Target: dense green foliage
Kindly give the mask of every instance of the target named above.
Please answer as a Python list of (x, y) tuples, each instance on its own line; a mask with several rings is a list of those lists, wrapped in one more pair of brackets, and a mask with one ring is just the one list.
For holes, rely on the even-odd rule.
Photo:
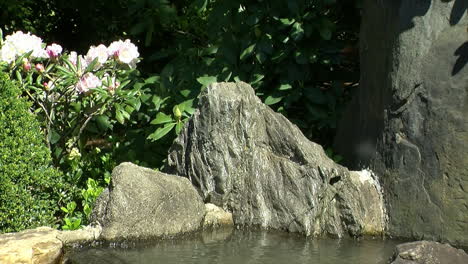
[[(62, 208), (67, 220), (64, 228), (73, 229), (85, 223), (89, 208), (102, 187), (108, 183), (110, 172), (115, 165), (124, 160), (152, 168), (161, 168), (172, 142), (194, 110), (199, 92), (213, 81), (244, 81), (250, 83), (263, 101), (298, 125), (307, 137), (325, 147), (329, 156), (339, 159), (330, 147), (333, 139), (337, 122), (359, 78), (356, 47), (359, 18), (358, 1), (312, 0), (228, 0), (101, 0), (6, 0), (0, 2), (0, 25), (6, 35), (17, 30), (30, 31), (44, 38), (48, 43), (57, 42), (68, 49), (84, 54), (90, 45), (106, 44), (121, 38), (129, 38), (138, 45), (142, 59), (137, 72), (132, 73), (127, 88), (131, 95), (121, 97), (100, 113), (90, 117), (88, 97), (78, 104), (63, 104), (69, 115), (63, 118), (56, 116), (60, 128), (48, 135), (55, 165), (63, 171), (65, 181), (71, 185), (66, 196), (74, 201)], [(37, 101), (32, 110), (40, 112)], [(70, 155), (73, 148), (77, 148), (76, 155)], [(43, 128), (47, 127), (47, 120), (43, 119)], [(80, 130), (84, 120), (88, 123)], [(67, 145), (72, 138), (73, 146)]]
[[(339, 4), (332, 0), (326, 1), (281, 0), (271, 1), (214, 1), (200, 0), (177, 8), (169, 4), (166, 12), (168, 17), (172, 14), (178, 14), (164, 24), (160, 23), (159, 27), (171, 33), (171, 38), (165, 39), (166, 45), (145, 57), (148, 61), (153, 61), (162, 66), (155, 90), (157, 95), (168, 96), (167, 109), (158, 109), (170, 115), (174, 105), (196, 98), (200, 90), (212, 81), (232, 81), (241, 80), (251, 84), (265, 103), (285, 115), (299, 126), (308, 137), (324, 145), (330, 146), (336, 125), (350, 92), (348, 87), (358, 82), (357, 64), (346, 56), (357, 39), (355, 29), (359, 21), (352, 6), (346, 0)], [(146, 11), (155, 9), (149, 3), (164, 5), (166, 1), (136, 1), (148, 5), (140, 5), (140, 10), (135, 12), (135, 25), (130, 32), (140, 37), (141, 42), (150, 47), (161, 41), (159, 34), (155, 33), (154, 24), (146, 21), (158, 21), (161, 12)]]
[(33, 115), (29, 111), (30, 103), (25, 98), (21, 98), (19, 88), (9, 80), (6, 75), (0, 73), (0, 232), (10, 232), (43, 225), (54, 226), (58, 224), (57, 213), (62, 195), (66, 189), (63, 181), (62, 174), (51, 166), (52, 162), (49, 149), (45, 146), (44, 137), (40, 130), (40, 125)]

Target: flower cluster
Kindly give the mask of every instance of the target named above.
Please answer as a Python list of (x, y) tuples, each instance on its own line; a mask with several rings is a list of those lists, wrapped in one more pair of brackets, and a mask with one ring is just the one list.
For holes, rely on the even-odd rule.
[[(20, 67), (23, 71), (27, 73), (33, 70), (39, 74), (47, 77), (48, 81), (44, 80), (43, 85), (46, 90), (50, 90), (61, 83), (58, 80), (67, 78), (59, 77), (65, 72), (49, 72), (47, 65), (54, 64), (60, 66), (56, 69), (67, 69), (70, 71), (64, 74), (70, 77), (70, 73), (74, 72), (75, 80), (72, 86), (76, 92), (86, 94), (92, 89), (102, 87), (107, 88), (111, 95), (120, 84), (115, 75), (115, 64), (127, 65), (131, 69), (135, 69), (139, 55), (138, 48), (128, 39), (124, 41), (120, 40), (112, 42), (108, 47), (102, 44), (90, 47), (86, 55), (79, 55), (74, 50), (62, 57), (63, 48), (59, 45), (55, 43), (47, 46), (43, 43), (42, 39), (34, 35), (18, 31), (6, 37), (0, 49), (0, 62), (6, 62), (10, 67), (14, 67), (14, 62), (23, 55)], [(35, 61), (34, 69), (30, 62)], [(31, 53), (28, 57), (24, 55)], [(94, 64), (91, 68), (88, 65)]]
[(16, 60), (20, 56), (24, 54), (32, 51), (31, 56), (33, 58), (45, 58), (48, 56), (42, 46), (43, 45), (42, 41), (39, 37), (29, 34), (31, 33), (26, 34), (20, 31), (18, 31), (13, 34), (6, 37), (3, 45), (0, 50), (0, 60), (5, 62), (10, 63)]

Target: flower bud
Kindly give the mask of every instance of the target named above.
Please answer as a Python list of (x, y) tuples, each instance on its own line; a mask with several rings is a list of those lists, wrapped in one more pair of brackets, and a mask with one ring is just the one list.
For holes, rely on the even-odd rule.
[(38, 64), (35, 65), (35, 69), (39, 72), (42, 73), (46, 70), (45, 69), (43, 65), (43, 64), (38, 63)]
[(28, 71), (30, 70), (32, 66), (31, 67), (31, 63), (30, 63), (27, 58), (23, 58), (23, 70), (27, 72)]
[(178, 107), (179, 106), (175, 106), (174, 111), (173, 110), (175, 118), (178, 120), (180, 120), (180, 119), (182, 115), (182, 113)]

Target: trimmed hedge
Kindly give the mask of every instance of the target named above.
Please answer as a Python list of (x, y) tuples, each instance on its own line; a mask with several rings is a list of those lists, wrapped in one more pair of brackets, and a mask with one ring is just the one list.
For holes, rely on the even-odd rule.
[(45, 225), (54, 226), (58, 223), (56, 215), (59, 208), (58, 203), (64, 183), (60, 172), (51, 166), (52, 162), (49, 150), (44, 143), (44, 136), (41, 132), (39, 123), (29, 110), (31, 104), (24, 98), (20, 97), (21, 91), (6, 75), (0, 73), (0, 232), (11, 232)]

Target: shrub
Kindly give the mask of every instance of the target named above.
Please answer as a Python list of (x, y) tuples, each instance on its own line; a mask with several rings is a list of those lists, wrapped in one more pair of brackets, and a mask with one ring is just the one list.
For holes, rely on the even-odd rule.
[(57, 224), (56, 214), (64, 185), (59, 171), (52, 167), (50, 153), (44, 142), (45, 136), (41, 133), (39, 123), (29, 111), (30, 104), (25, 98), (21, 98), (19, 88), (4, 74), (0, 73), (0, 232), (10, 232), (44, 225), (53, 226)]

